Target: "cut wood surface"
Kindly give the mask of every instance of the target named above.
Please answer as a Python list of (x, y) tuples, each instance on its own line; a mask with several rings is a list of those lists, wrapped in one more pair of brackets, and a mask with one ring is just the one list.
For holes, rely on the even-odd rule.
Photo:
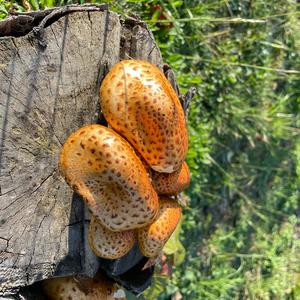
[(99, 261), (91, 252), (86, 242), (86, 233), (89, 215), (82, 201), (65, 182), (58, 169), (58, 160), (61, 147), (65, 140), (70, 134), (83, 125), (98, 122), (100, 115), (98, 90), (101, 81), (111, 66), (121, 59), (135, 58), (147, 60), (157, 65), (162, 65), (161, 55), (152, 35), (144, 24), (130, 19), (121, 22), (118, 14), (107, 11), (81, 11), (63, 15), (42, 31), (42, 38), (46, 47), (41, 47), (39, 37), (31, 31), (27, 34), (19, 37), (0, 37), (0, 148), (0, 296), (16, 293), (19, 288), (49, 277), (79, 274), (93, 275), (99, 267)]

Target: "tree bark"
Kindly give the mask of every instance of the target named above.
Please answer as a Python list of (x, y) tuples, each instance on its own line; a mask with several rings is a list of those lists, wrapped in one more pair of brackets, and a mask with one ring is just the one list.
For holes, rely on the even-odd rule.
[[(0, 38), (0, 170), (0, 296), (15, 294), (20, 287), (29, 285), (37, 281), (55, 276), (65, 276), (76, 274), (94, 275), (99, 268), (99, 261), (91, 252), (86, 242), (86, 233), (89, 220), (89, 214), (82, 201), (68, 186), (58, 170), (58, 162), (61, 146), (69, 135), (83, 125), (98, 122), (100, 117), (98, 90), (101, 81), (111, 66), (122, 59), (134, 58), (147, 60), (162, 67), (161, 55), (151, 33), (143, 23), (129, 18), (121, 23), (118, 15), (107, 10), (82, 11), (56, 15), (52, 21), (47, 20), (38, 31), (31, 30), (36, 26), (49, 14), (42, 12), (45, 16), (30, 14), (15, 16), (5, 25), (0, 22), (0, 32), (4, 36)], [(20, 19), (26, 31), (20, 30)]]

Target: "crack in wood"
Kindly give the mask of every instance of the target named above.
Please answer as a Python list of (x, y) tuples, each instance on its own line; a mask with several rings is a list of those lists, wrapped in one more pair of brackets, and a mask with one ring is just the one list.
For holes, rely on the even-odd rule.
[(40, 189), (43, 185), (49, 178), (53, 177), (56, 171), (57, 170), (53, 170), (53, 172), (47, 176), (38, 184), (37, 188), (33, 190), (30, 194), (31, 195)]

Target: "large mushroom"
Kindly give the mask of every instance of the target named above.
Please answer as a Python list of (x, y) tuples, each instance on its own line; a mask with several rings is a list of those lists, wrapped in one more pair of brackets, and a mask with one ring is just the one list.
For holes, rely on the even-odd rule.
[(139, 247), (144, 256), (149, 257), (154, 257), (158, 255), (163, 248), (165, 244), (175, 229), (180, 219), (181, 215), (181, 208), (179, 204), (171, 198), (165, 197), (161, 197), (159, 200), (159, 210), (157, 218), (153, 223), (137, 230), (138, 236), (138, 241)]
[(135, 242), (135, 234), (133, 230), (123, 231), (119, 232), (115, 232), (111, 231), (104, 227), (98, 219), (94, 216), (92, 216), (89, 228), (88, 237), (89, 244), (94, 253), (99, 257), (107, 259), (117, 259), (125, 255), (133, 246)]
[(126, 298), (125, 293), (118, 293), (118, 289), (115, 283), (107, 279), (102, 276), (98, 276), (94, 279), (86, 277), (67, 277), (53, 278), (43, 281), (42, 286), (45, 293), (50, 300), (116, 300), (125, 300)]
[(81, 195), (86, 202), (91, 211), (99, 220), (104, 226), (113, 231), (122, 231), (145, 226), (153, 221), (158, 211), (158, 200), (157, 195), (152, 186), (147, 173), (143, 165), (127, 141), (126, 141), (112, 130), (100, 125), (89, 125), (79, 129), (70, 136), (63, 146), (60, 157), (60, 167), (69, 185)]
[(171, 173), (179, 169), (184, 161), (188, 146), (188, 136), (184, 113), (177, 95), (169, 82), (160, 70), (155, 66), (146, 61), (136, 60), (124, 60), (115, 64), (103, 80), (100, 90), (100, 95), (101, 107), (104, 115), (111, 127), (127, 139), (142, 156), (150, 167), (156, 171), (160, 172)]
[(190, 173), (189, 168), (186, 162), (184, 162), (179, 170), (176, 171), (172, 173), (161, 173), (150, 169), (149, 171), (153, 186), (158, 195), (176, 195), (178, 194), (188, 187), (190, 182)]

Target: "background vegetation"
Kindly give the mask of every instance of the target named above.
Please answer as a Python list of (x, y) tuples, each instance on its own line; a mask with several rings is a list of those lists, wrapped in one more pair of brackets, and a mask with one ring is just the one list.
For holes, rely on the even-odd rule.
[[(164, 59), (174, 69), (182, 91), (191, 86), (197, 86), (197, 95), (193, 102), (189, 118), (190, 148), (187, 159), (192, 173), (192, 182), (187, 194), (190, 203), (185, 210), (180, 235), (178, 230), (164, 251), (168, 254), (169, 271), (172, 264), (172, 276), (168, 278), (164, 269), (158, 270), (153, 287), (145, 292), (144, 299), (205, 299), (300, 299), (300, 229), (299, 225), (300, 173), (300, 121), (299, 117), (300, 103), (300, 4), (295, 0), (190, 0), (182, 1), (160, 0), (132, 0), (128, 1), (99, 1), (111, 3), (112, 9), (123, 15), (137, 14), (149, 24), (161, 49)], [(71, 1), (40, 0), (6, 1), (0, 0), (1, 19), (5, 17), (10, 9), (21, 11), (29, 9), (38, 9), (75, 2)]]

